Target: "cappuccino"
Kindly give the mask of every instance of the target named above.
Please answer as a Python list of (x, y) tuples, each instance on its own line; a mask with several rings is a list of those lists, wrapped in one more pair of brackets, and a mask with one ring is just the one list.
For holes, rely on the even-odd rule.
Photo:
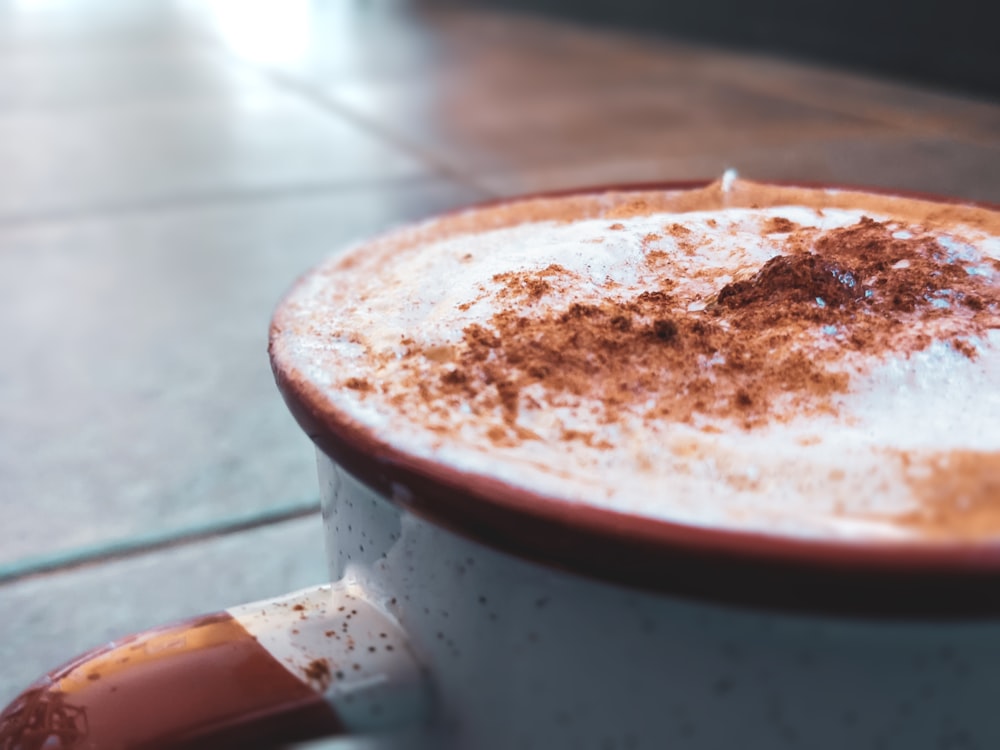
[(698, 190), (609, 192), (518, 201), (468, 210), (396, 231), (337, 255), (301, 281), (278, 309), (271, 336), (275, 365), (321, 399), (341, 420), (410, 456), (552, 499), (681, 524), (804, 538), (986, 542), (1000, 537), (1000, 213), (983, 208), (848, 191), (785, 188), (728, 179)]

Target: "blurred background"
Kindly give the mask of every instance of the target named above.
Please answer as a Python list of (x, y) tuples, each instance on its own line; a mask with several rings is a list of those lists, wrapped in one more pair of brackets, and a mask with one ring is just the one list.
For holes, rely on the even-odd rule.
[(0, 497), (0, 705), (40, 674), (85, 648), (155, 624), (317, 583), (326, 577), (311, 447), (287, 415), (270, 378), (265, 336), (272, 306), (298, 274), (344, 244), (407, 220), (497, 196), (602, 183), (716, 177), (730, 165), (749, 178), (824, 181), (912, 189), (1000, 203), (1000, 63), (993, 6), (985, 3), (879, 0), (662, 3), (499, 0), (459, 3), (395, 0), (0, 0)]

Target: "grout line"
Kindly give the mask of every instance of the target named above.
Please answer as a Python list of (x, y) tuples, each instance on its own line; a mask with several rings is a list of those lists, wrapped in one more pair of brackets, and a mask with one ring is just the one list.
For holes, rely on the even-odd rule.
[(94, 564), (136, 557), (155, 551), (182, 546), (209, 539), (281, 523), (318, 514), (320, 502), (316, 499), (311, 499), (243, 516), (163, 531), (158, 531), (31, 557), (0, 565), (0, 585), (14, 582), (48, 573), (59, 572)]
[(385, 127), (381, 123), (337, 102), (309, 83), (279, 70), (256, 64), (233, 55), (233, 59), (252, 70), (277, 87), (310, 103), (327, 113), (349, 122), (426, 165), (435, 174), (481, 192), (488, 198), (498, 198), (487, 186), (476, 181), (474, 177), (452, 166), (447, 160), (443, 159)]
[(43, 211), (36, 213), (20, 213), (0, 214), (0, 233), (6, 228), (45, 223), (82, 221), (184, 209), (195, 209), (203, 207), (232, 205), (287, 198), (297, 198), (329, 194), (333, 195), (351, 190), (367, 190), (380, 187), (394, 188), (442, 181), (440, 176), (429, 174), (416, 174), (396, 177), (388, 177), (339, 182), (304, 183), (297, 185), (290, 185), (245, 189), (193, 192), (132, 202), (110, 203), (63, 210)]

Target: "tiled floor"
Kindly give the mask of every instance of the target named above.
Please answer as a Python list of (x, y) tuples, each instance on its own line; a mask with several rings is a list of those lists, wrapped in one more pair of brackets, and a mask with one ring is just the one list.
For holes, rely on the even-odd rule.
[(934, 191), (1000, 203), (1000, 106), (781, 61), (495, 13), (430, 9), (400, 0), (212, 0), (0, 0), (0, 318), (5, 328), (0, 376), (0, 705), (39, 673), (85, 647), (149, 625), (320, 581), (325, 575), (310, 446), (286, 414), (270, 379), (264, 344), (270, 310), (294, 276), (343, 244), (395, 223), (496, 195), (585, 184), (712, 176), (733, 165), (752, 178), (827, 180)]

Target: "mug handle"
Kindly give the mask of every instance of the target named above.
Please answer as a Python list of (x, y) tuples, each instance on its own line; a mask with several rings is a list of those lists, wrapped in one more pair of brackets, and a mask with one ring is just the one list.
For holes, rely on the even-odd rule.
[(427, 677), (411, 652), (402, 630), (391, 618), (361, 597), (358, 586), (342, 581), (149, 630), (89, 651), (37, 681), (0, 713), (0, 750), (97, 750), (229, 748), (263, 749), (321, 737), (375, 733), (418, 724), (428, 716), (430, 703)]

